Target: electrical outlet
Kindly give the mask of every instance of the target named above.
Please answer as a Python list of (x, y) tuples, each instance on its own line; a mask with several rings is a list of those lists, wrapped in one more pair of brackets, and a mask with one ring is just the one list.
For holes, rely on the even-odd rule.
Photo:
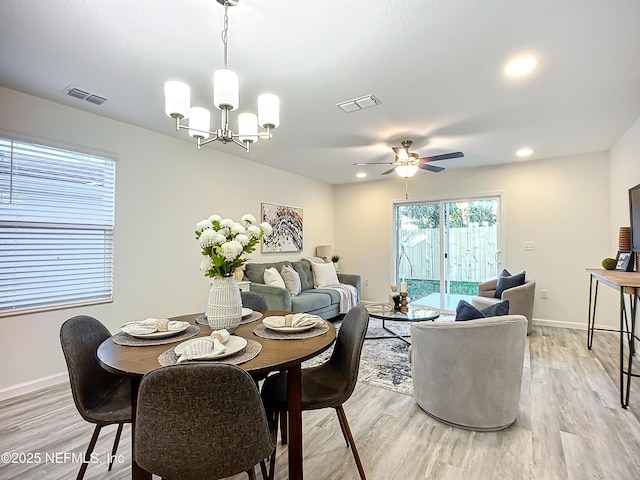
[(535, 249), (535, 243), (532, 241), (525, 241), (524, 244), (524, 250), (527, 251), (534, 251)]
[(544, 289), (542, 289), (540, 293), (541, 293), (541, 298), (544, 299), (548, 299), (548, 290)]
[(369, 286), (369, 278), (365, 278), (365, 286)]

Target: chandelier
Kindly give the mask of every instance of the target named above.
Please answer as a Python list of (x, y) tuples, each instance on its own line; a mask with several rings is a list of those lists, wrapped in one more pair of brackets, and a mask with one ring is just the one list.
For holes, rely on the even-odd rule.
[[(229, 128), (229, 112), (238, 109), (239, 101), (239, 77), (237, 73), (227, 68), (228, 22), (228, 7), (236, 5), (240, 0), (216, 0), (224, 6), (224, 24), (221, 36), (224, 49), (224, 68), (215, 71), (213, 75), (213, 103), (221, 112), (221, 127), (211, 132), (211, 115), (209, 109), (190, 106), (190, 88), (186, 83), (179, 81), (167, 81), (164, 86), (165, 102), (165, 113), (176, 120), (176, 131), (183, 129), (188, 130), (189, 135), (196, 140), (198, 150), (203, 145), (215, 141), (220, 141), (225, 144), (231, 142), (244, 148), (248, 154), (251, 143), (257, 142), (259, 138), (271, 139), (271, 130), (279, 127), (279, 97), (270, 93), (261, 94), (258, 98), (258, 115), (251, 113), (239, 113), (238, 118), (238, 134)], [(182, 124), (181, 119), (188, 119), (188, 124)]]

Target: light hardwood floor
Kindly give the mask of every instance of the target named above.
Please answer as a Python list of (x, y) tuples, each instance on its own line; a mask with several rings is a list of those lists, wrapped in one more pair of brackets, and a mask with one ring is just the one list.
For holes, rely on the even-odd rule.
[[(459, 479), (588, 479), (625, 480), (640, 479), (640, 379), (634, 379), (630, 408), (626, 411), (619, 406), (618, 375), (618, 335), (597, 331), (592, 352), (586, 349), (586, 331), (536, 326), (528, 339), (519, 416), (515, 424), (503, 431), (490, 433), (472, 432), (448, 427), (429, 417), (415, 404), (412, 397), (359, 383), (345, 409), (369, 480)], [(0, 479), (74, 479), (79, 465), (62, 455), (74, 452), (81, 455), (91, 435), (92, 427), (81, 419), (74, 407), (68, 387), (63, 385), (0, 403), (0, 452), (41, 453), (42, 459), (34, 464), (0, 464)], [(359, 478), (350, 451), (345, 445), (334, 410), (304, 412), (305, 479), (314, 480), (355, 480)], [(106, 464), (91, 464), (85, 479), (120, 480), (129, 479), (130, 445), (128, 427), (119, 450), (123, 463), (115, 465), (112, 472), (107, 472)], [(114, 437), (114, 428), (103, 431), (97, 445), (98, 460), (104, 463)], [(276, 479), (287, 479), (286, 449), (278, 445)], [(207, 445), (192, 445), (206, 455)], [(57, 453), (58, 457), (45, 458), (46, 453)], [(245, 479), (244, 474), (233, 479)]]

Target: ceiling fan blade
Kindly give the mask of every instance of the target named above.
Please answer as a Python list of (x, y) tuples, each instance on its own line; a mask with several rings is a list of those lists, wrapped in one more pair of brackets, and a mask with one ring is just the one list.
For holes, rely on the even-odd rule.
[(427, 170), (433, 172), (440, 172), (446, 169), (444, 167), (434, 166), (424, 163), (422, 164), (420, 164), (419, 167), (420, 169)]
[(455, 158), (460, 158), (465, 156), (462, 152), (453, 152), (451, 153), (450, 153), (438, 155), (427, 157), (420, 158), (421, 163), (431, 162), (434, 161), (450, 159)]
[(395, 164), (395, 162), (362, 162), (360, 163), (354, 163), (353, 165), (357, 166), (370, 165), (374, 165), (391, 164)]
[(393, 168), (392, 168), (380, 174), (382, 175), (386, 175), (391, 173), (395, 171), (395, 167)]

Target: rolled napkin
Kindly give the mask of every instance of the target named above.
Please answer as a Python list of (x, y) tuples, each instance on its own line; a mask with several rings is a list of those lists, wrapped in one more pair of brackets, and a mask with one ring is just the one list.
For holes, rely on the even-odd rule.
[(294, 314), (289, 314), (285, 316), (273, 316), (264, 318), (262, 322), (269, 328), (297, 327), (314, 326), (323, 321), (319, 316), (306, 313), (298, 313)]
[(190, 360), (196, 360), (200, 358), (205, 358), (213, 355), (217, 355), (226, 352), (226, 348), (224, 344), (229, 339), (230, 335), (226, 329), (214, 331), (207, 337), (201, 337), (187, 345), (184, 349), (184, 351), (177, 360), (177, 363)]
[(146, 320), (126, 323), (120, 327), (121, 331), (131, 335), (143, 335), (152, 334), (158, 332), (165, 332), (178, 331), (183, 329), (190, 324), (188, 322), (174, 321), (170, 321), (167, 319), (163, 319), (147, 318)]

